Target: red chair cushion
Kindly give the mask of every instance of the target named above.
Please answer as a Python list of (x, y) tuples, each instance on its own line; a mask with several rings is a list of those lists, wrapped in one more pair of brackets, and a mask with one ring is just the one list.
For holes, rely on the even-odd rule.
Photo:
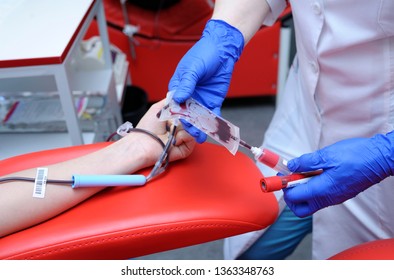
[[(124, 259), (202, 243), (264, 228), (274, 222), (278, 212), (278, 205), (273, 194), (262, 193), (259, 184), (261, 174), (251, 159), (242, 153), (232, 156), (225, 148), (212, 144), (198, 145), (190, 158), (170, 164), (167, 171), (160, 177), (139, 188), (112, 188), (105, 190), (73, 208), (46, 222), (0, 239), (0, 259)], [(48, 164), (85, 154), (104, 147), (107, 143), (95, 144), (44, 151), (15, 157), (0, 162), (1, 175), (19, 170)]]
[(331, 257), (330, 260), (394, 260), (394, 239), (385, 239), (383, 240), (378, 240), (364, 243), (353, 247), (343, 251)]

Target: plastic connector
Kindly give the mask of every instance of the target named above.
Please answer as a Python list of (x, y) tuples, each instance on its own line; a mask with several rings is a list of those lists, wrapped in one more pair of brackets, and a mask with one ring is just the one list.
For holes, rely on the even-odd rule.
[(118, 127), (117, 132), (118, 135), (122, 137), (123, 137), (129, 133), (133, 127), (133, 124), (127, 121), (128, 122), (123, 123), (122, 125)]
[(145, 184), (147, 180), (144, 175), (73, 175), (73, 181), (72, 188), (89, 187), (120, 187), (137, 186), (141, 186)]

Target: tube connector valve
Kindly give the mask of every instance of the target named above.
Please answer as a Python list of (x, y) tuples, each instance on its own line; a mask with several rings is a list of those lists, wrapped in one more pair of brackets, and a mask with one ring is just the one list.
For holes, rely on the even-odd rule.
[(286, 160), (277, 154), (267, 149), (258, 148), (256, 147), (251, 147), (251, 152), (255, 155), (255, 159), (260, 162), (277, 171), (283, 175), (287, 175), (291, 173), (287, 167), (287, 160)]

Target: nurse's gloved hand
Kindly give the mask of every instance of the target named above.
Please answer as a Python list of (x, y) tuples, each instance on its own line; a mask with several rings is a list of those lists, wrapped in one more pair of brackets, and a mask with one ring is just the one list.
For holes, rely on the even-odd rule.
[(371, 138), (356, 138), (341, 141), (310, 154), (305, 154), (298, 158), (293, 159), (288, 162), (288, 168), (293, 172), (300, 172), (323, 169), (323, 173), (311, 178), (309, 181), (284, 190), (284, 198), (288, 206), (297, 216), (302, 217), (308, 216), (321, 209), (328, 206), (338, 204), (356, 196), (356, 195), (389, 176), (393, 175), (394, 167), (394, 132), (391, 132), (386, 135), (378, 134)]
[[(175, 91), (173, 98), (177, 103), (182, 103), (191, 97), (198, 101), (216, 114), (220, 116), (220, 109), (228, 90), (235, 62), (240, 58), (244, 45), (244, 39), (242, 33), (237, 29), (223, 21), (219, 20), (209, 20), (205, 27), (201, 38), (184, 56), (179, 63), (169, 84), (169, 90)], [(195, 137), (197, 142), (201, 143), (206, 140), (206, 135), (199, 130), (184, 122), (184, 127), (191, 135)]]

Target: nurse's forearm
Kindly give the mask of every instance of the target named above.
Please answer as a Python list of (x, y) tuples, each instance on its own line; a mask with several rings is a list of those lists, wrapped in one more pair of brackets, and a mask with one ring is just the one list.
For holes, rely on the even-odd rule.
[(216, 0), (213, 14), (212, 19), (218, 19), (223, 20), (233, 26), (237, 28), (244, 35), (245, 43), (249, 41), (261, 26), (265, 18), (270, 11), (270, 7), (265, 0)]

